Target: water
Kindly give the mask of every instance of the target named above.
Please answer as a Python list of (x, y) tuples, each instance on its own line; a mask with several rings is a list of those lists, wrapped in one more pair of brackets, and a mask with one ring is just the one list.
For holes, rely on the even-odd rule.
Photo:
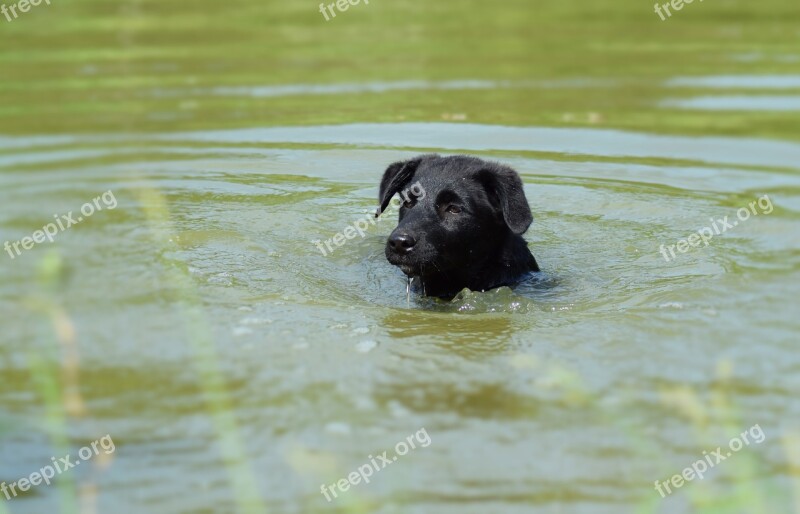
[[(321, 27), (313, 6), (237, 1), (227, 9), (203, 0), (191, 14), (166, 4), (131, 1), (112, 8), (88, 0), (44, 8), (4, 27), (19, 51), (2, 54), (4, 104), (0, 109), (0, 243), (19, 241), (71, 212), (83, 220), (12, 258), (0, 252), (0, 483), (16, 481), (108, 434), (116, 447), (8, 502), (0, 496), (0, 513), (80, 512), (463, 513), (798, 513), (800, 353), (796, 350), (800, 285), (800, 148), (793, 102), (800, 65), (789, 42), (766, 28), (793, 30), (790, 7), (768, 1), (783, 16), (759, 17), (738, 5), (758, 39), (724, 47), (740, 26), (709, 5), (698, 7), (669, 22), (694, 43), (719, 51), (714, 64), (700, 51), (677, 56), (669, 35), (654, 33), (648, 47), (617, 27), (571, 3), (539, 6), (535, 15), (519, 0), (503, 11), (485, 6), (468, 11), (412, 3), (419, 17), (400, 4), (363, 6)], [(506, 163), (521, 173), (535, 220), (526, 238), (544, 273), (533, 282), (483, 293), (465, 291), (450, 302), (406, 294), (406, 278), (382, 256), (397, 215), (391, 212), (326, 256), (316, 245), (375, 213), (379, 177), (389, 163), (425, 152), (466, 153)], [(764, 435), (664, 499), (653, 488), (756, 424)], [(321, 491), (424, 428), (430, 440), (328, 503)], [(453, 34), (483, 18), (498, 24), (483, 47)], [(677, 245), (699, 231), (719, 229), (725, 217), (732, 227), (682, 254)], [(402, 54), (436, 47), (414, 73), (403, 73)], [(630, 17), (633, 6), (601, 1), (607, 19)], [(217, 19), (206, 42), (195, 33)], [(330, 56), (352, 61), (354, 68), (339, 69)], [(79, 211), (99, 196), (90, 216)], [(361, 50), (358, 58), (344, 52), (349, 44)], [(546, 57), (539, 47), (564, 51)]]
[[(424, 426), (433, 444), (410, 455), (369, 486), (354, 490), (348, 502), (375, 502), (385, 511), (464, 510), (451, 496), (469, 495), (474, 510), (527, 511), (532, 503), (550, 511), (612, 512), (653, 497), (651, 482), (694, 461), (701, 450), (727, 442), (726, 433), (712, 430), (731, 413), (712, 404), (717, 394), (735, 406), (737, 428), (759, 423), (769, 435), (800, 414), (790, 392), (797, 389), (794, 306), (798, 291), (798, 176), (791, 171), (726, 167), (738, 150), (769, 165), (787, 165), (800, 146), (782, 142), (781, 152), (768, 152), (776, 143), (756, 139), (720, 140), (691, 155), (685, 140), (661, 136), (654, 148), (673, 146), (701, 163), (692, 166), (605, 162), (563, 154), (561, 161), (505, 152), (501, 159), (521, 172), (536, 220), (528, 237), (545, 277), (520, 289), (463, 294), (452, 302), (406, 297), (404, 276), (383, 259), (383, 244), (395, 220), (385, 218), (326, 257), (314, 246), (374, 211), (377, 180), (385, 164), (415, 154), (391, 148), (417, 146), (403, 134), (438, 133), (445, 152), (448, 138), (476, 146), (463, 149), (490, 158), (510, 148), (508, 129), (478, 125), (432, 126), (385, 125), (197, 133), (149, 138), (146, 160), (134, 152), (107, 152), (114, 163), (83, 165), (65, 181), (58, 180), (72, 160), (102, 157), (105, 138), (80, 137), (81, 152), (39, 149), (52, 142), (9, 140), (2, 165), (37, 162), (38, 171), (3, 173), (4, 225), (13, 240), (49, 221), (49, 215), (75, 211), (96, 194), (112, 190), (119, 204), (58, 235), (56, 247), (35, 248), (3, 266), (4, 309), (15, 322), (5, 325), (4, 370), (3, 403), (15, 422), (7, 426), (3, 478), (22, 476), (48, 462), (52, 452), (38, 418), (26, 351), (59, 354), (49, 318), (29, 305), (34, 295), (44, 295), (68, 313), (79, 334), (79, 385), (87, 412), (64, 427), (72, 445), (110, 432), (120, 448), (107, 474), (75, 478), (97, 483), (103, 508), (173, 510), (225, 509), (232, 499), (211, 415), (204, 405), (203, 371), (226, 377), (225, 395), (238, 421), (237, 434), (260, 492), (273, 512), (305, 512), (326, 507), (318, 485), (345, 475), (362, 461)], [(658, 246), (671, 244), (766, 195), (774, 206), (709, 242), (666, 263)], [(704, 447), (692, 433), (696, 420), (676, 416), (669, 400), (677, 391), (696, 402), (709, 434)], [(49, 251), (55, 251), (65, 268), (57, 288), (30, 290)], [(780, 465), (783, 454), (777, 441), (736, 457), (765, 471)], [(642, 151), (625, 143), (643, 135), (598, 133), (608, 154)], [(22, 512), (54, 507), (59, 497), (48, 490), (13, 505)], [(593, 131), (562, 131), (566, 147)], [(207, 345), (213, 356), (210, 372), (197, 355)], [(280, 148), (280, 134), (310, 149)], [(355, 146), (321, 149), (312, 147), (346, 140)]]

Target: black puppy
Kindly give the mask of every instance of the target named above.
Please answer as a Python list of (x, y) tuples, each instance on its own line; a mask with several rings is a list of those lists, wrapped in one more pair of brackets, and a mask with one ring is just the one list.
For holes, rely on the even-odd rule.
[(512, 168), (467, 156), (442, 157), (438, 155), (423, 155), (408, 161), (397, 162), (388, 167), (381, 180), (379, 196), (380, 206), (377, 216), (385, 210), (396, 193), (402, 193), (403, 201), (399, 214), (399, 223), (388, 239), (385, 251), (388, 261), (402, 270), (413, 283), (418, 277), (424, 295), (451, 297), (465, 287), (475, 291), (482, 291), (505, 285), (514, 285), (531, 272), (540, 270), (522, 235), (533, 221), (520, 177)]

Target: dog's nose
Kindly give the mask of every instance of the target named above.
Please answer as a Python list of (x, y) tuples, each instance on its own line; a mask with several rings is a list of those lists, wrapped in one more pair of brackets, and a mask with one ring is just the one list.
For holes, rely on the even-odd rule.
[(409, 234), (405, 233), (401, 233), (397, 234), (392, 234), (389, 239), (388, 243), (392, 250), (399, 254), (404, 254), (410, 252), (416, 243), (415, 238)]

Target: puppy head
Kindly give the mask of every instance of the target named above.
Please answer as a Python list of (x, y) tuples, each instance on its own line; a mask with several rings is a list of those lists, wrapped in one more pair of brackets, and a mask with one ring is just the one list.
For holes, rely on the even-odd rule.
[(488, 266), (502, 266), (498, 256), (506, 238), (524, 233), (532, 222), (532, 216), (519, 176), (511, 168), (466, 156), (441, 157), (437, 155), (424, 155), (411, 160), (394, 163), (387, 168), (381, 181), (379, 196), (381, 213), (387, 207), (395, 194), (400, 194), (403, 202), (400, 208), (398, 226), (389, 237), (385, 250), (387, 259), (410, 277), (426, 277), (435, 275), (453, 278), (466, 276)]

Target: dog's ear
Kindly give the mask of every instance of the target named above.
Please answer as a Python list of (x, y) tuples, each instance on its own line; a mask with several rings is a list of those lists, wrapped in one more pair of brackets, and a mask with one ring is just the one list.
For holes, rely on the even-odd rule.
[(382, 214), (395, 194), (400, 192), (408, 183), (411, 179), (425, 156), (421, 156), (414, 159), (392, 163), (385, 171), (380, 184), (379, 195), (379, 202), (380, 206), (375, 215), (376, 218)]
[(484, 186), (492, 203), (500, 209), (506, 224), (512, 232), (519, 235), (524, 233), (533, 221), (531, 210), (524, 192), (523, 184), (518, 174), (512, 169), (505, 166), (493, 165), (493, 167), (482, 170), (478, 173), (478, 179)]

